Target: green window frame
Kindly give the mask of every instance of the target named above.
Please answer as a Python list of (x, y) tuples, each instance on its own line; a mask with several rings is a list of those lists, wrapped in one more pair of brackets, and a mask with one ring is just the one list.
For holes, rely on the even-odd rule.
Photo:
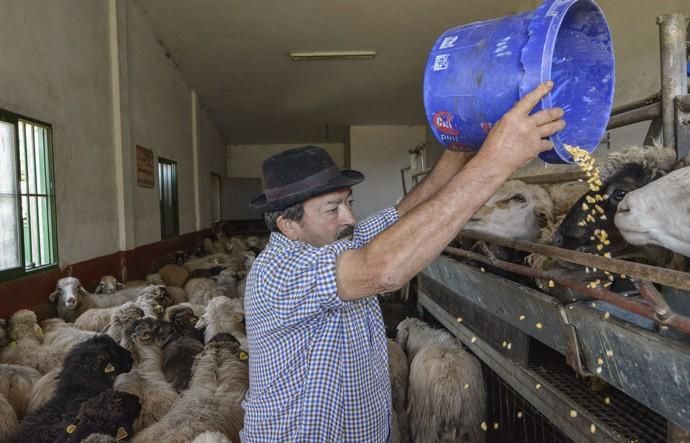
[(163, 240), (175, 237), (179, 235), (179, 218), (178, 201), (177, 178), (177, 162), (159, 157), (158, 160), (158, 175), (160, 207), (161, 239)]
[(7, 281), (34, 273), (57, 268), (58, 262), (57, 222), (55, 194), (52, 125), (5, 110), (0, 110), (0, 180), (0, 281)]

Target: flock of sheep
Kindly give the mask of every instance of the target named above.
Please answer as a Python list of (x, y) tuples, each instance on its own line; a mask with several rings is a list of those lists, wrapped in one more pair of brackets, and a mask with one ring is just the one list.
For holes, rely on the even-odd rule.
[[(59, 317), (39, 322), (34, 312), (20, 309), (8, 321), (0, 320), (0, 441), (171, 442), (238, 442), (243, 420), (241, 402), (249, 386), (243, 306), (244, 280), (257, 254), (266, 246), (266, 239), (254, 237), (221, 237), (217, 241), (205, 240), (204, 248), (209, 255), (178, 265), (167, 265), (144, 280), (121, 283), (111, 276), (104, 277), (94, 292), (88, 292), (74, 276), (60, 279), (49, 298), (56, 304)], [(574, 182), (542, 187), (514, 180), (506, 183), (470, 221), (465, 228), (509, 238), (538, 241), (592, 253), (594, 231), (604, 229), (608, 232), (613, 256), (684, 269), (686, 256), (690, 255), (690, 232), (684, 228), (690, 206), (690, 167), (684, 162), (676, 162), (673, 150), (636, 147), (612, 154), (602, 167), (602, 219), (583, 227), (581, 205), (591, 195), (586, 183)], [(393, 409), (392, 442), (484, 441), (486, 396), (479, 360), (463, 349), (457, 339), (412, 317), (398, 324), (396, 340), (389, 340), (389, 363)], [(593, 281), (598, 275), (542, 256), (519, 257), (539, 269), (559, 270)], [(535, 283), (558, 297), (564, 294), (544, 282)], [(510, 259), (508, 251), (495, 247), (497, 256)]]

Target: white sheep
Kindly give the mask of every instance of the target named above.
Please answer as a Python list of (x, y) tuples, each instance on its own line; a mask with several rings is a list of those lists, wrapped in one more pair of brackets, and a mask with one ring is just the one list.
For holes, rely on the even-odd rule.
[(44, 335), (43, 343), (48, 346), (54, 349), (59, 350), (66, 354), (73, 347), (77, 344), (92, 338), (96, 333), (92, 331), (85, 331), (76, 327), (71, 323), (67, 323), (63, 320), (59, 318), (49, 318), (41, 322), (43, 327)]
[(111, 321), (104, 333), (110, 336), (113, 340), (122, 345), (122, 342), (125, 336), (125, 332), (133, 325), (135, 321), (144, 318), (144, 311), (133, 302), (128, 302), (116, 309), (111, 316)]
[(388, 353), (388, 359), (391, 389), (392, 405), (391, 443), (405, 443), (409, 441), (409, 429), (406, 411), (406, 402), (409, 372), (409, 365), (407, 357), (401, 347), (396, 342), (387, 339)]
[(191, 443), (232, 443), (225, 434), (218, 432), (207, 431), (197, 436)]
[(63, 350), (55, 349), (51, 346), (45, 345), (43, 343), (44, 334), (42, 328), (38, 325), (37, 318), (34, 312), (29, 310), (19, 310), (13, 314), (9, 322), (9, 334), (12, 341), (0, 354), (0, 362), (28, 366), (36, 369), (43, 374), (61, 365), (66, 354)]
[(177, 393), (171, 384), (166, 380), (163, 370), (163, 355), (161, 345), (158, 338), (158, 322), (150, 317), (135, 321), (131, 328), (126, 332), (123, 341), (124, 347), (130, 351), (134, 361), (133, 368), (130, 372), (119, 375), (115, 380), (114, 389), (136, 395), (141, 403), (141, 412), (133, 426), (135, 433), (159, 421), (170, 409), (177, 397)]
[(145, 280), (148, 286), (149, 285), (155, 285), (164, 286), (165, 284), (160, 274), (156, 273), (154, 273), (146, 275)]
[(184, 289), (188, 296), (188, 300), (192, 303), (205, 305), (207, 303), (200, 303), (198, 300), (203, 292), (212, 290), (217, 288), (218, 284), (214, 280), (207, 278), (190, 278), (185, 284)]
[[(151, 285), (142, 289), (139, 295), (134, 302), (137, 306), (141, 308), (145, 317), (160, 319), (164, 312), (164, 308), (172, 304), (172, 300), (168, 296), (165, 286), (157, 286)], [(80, 329), (99, 332), (104, 330), (110, 323), (112, 314), (118, 307), (111, 307), (109, 308), (96, 308), (88, 310), (83, 313), (75, 320), (74, 325)]]
[(111, 275), (108, 275), (101, 278), (99, 283), (97, 287), (95, 288), (94, 293), (99, 294), (111, 294), (126, 287), (125, 285), (117, 280), (117, 278)]
[(519, 180), (511, 180), (504, 183), (492, 196), (470, 219), (462, 229), (466, 230), (489, 234), (509, 239), (533, 241), (537, 239), (541, 228), (552, 221), (553, 213), (553, 203), (548, 193), (540, 186), (527, 184)]
[(12, 406), (4, 395), (0, 394), (0, 441), (6, 441), (16, 432), (19, 426), (19, 422), (16, 413)]
[(206, 344), (215, 336), (222, 333), (228, 333), (233, 335), (240, 343), (240, 348), (247, 350), (246, 328), (243, 322), (244, 318), (243, 314), (238, 310), (238, 304), (235, 300), (222, 296), (211, 299), (206, 307), (206, 311), (199, 319), (196, 326), (199, 329), (205, 328), (204, 334)]
[(410, 367), (408, 393), (408, 414), (412, 443), (424, 443), (432, 441), (454, 441), (484, 442), (486, 436), (480, 425), (485, 420), (486, 394), (480, 364), (478, 360), (459, 346), (431, 345), (421, 349), (413, 359)]
[(193, 376), (188, 390), (176, 400), (171, 409), (160, 421), (144, 430), (135, 436), (134, 442), (159, 443), (174, 441), (187, 442), (207, 431), (219, 432), (225, 435), (232, 441), (239, 442), (239, 432), (243, 426), (244, 412), (241, 406), (241, 402), (248, 388), (248, 369), (247, 362), (235, 339), (229, 334), (219, 334), (206, 344), (204, 351), (196, 357), (193, 369)]
[(140, 292), (140, 288), (126, 288), (111, 294), (93, 294), (86, 291), (83, 287), (78, 279), (74, 277), (65, 277), (57, 281), (56, 290), (50, 294), (49, 300), (56, 303), (59, 317), (67, 321), (73, 321), (88, 309), (109, 307), (122, 305), (124, 303), (136, 299)]
[(28, 414), (29, 405), (32, 391), (32, 386), (37, 383), (42, 376), (36, 369), (20, 365), (6, 364), (0, 364), (0, 395), (4, 395), (14, 409), (18, 418), (21, 418)]
[(423, 321), (416, 318), (407, 318), (398, 324), (397, 329), (396, 341), (406, 353), (409, 361), (411, 362), (419, 351), (426, 346), (441, 344), (449, 346), (458, 346), (458, 340), (445, 330), (433, 328)]
[(51, 400), (56, 393), (60, 374), (62, 370), (62, 366), (50, 370), (39, 379), (38, 379), (31, 389), (29, 402), (27, 408), (27, 415), (32, 414)]
[(690, 258), (690, 229), (688, 229), (688, 220), (690, 216), (690, 167), (684, 167), (671, 173), (627, 194), (619, 204), (615, 219), (615, 224), (626, 241), (634, 245), (657, 245)]

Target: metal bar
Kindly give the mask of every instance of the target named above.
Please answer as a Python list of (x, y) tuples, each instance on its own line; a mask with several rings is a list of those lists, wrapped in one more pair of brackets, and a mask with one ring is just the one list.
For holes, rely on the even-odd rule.
[(657, 17), (657, 23), (660, 28), (661, 66), (661, 86), (664, 146), (677, 148), (675, 132), (675, 97), (686, 94), (688, 85), (687, 78), (687, 46), (686, 42), (688, 23), (688, 18), (683, 13), (673, 13)]
[[(546, 271), (541, 271), (524, 266), (486, 257), (486, 256), (469, 251), (450, 247), (446, 247), (445, 251), (451, 254), (475, 260), (490, 265), (492, 265), (504, 270), (526, 276), (546, 280), (552, 280), (559, 285), (573, 289), (583, 294), (612, 304), (649, 319), (656, 320), (656, 312), (648, 305), (630, 299), (608, 290), (600, 288), (596, 289), (589, 288), (581, 282), (554, 275)], [(680, 327), (683, 332), (690, 333), (690, 326), (685, 326), (681, 323)]]
[(611, 116), (617, 115), (641, 108), (654, 103), (659, 103), (661, 99), (661, 93), (657, 93), (644, 99), (618, 106), (611, 111)]
[(684, 290), (690, 291), (690, 274), (684, 272), (616, 259), (599, 256), (526, 241), (506, 239), (490, 235), (467, 231), (461, 231), (461, 237), (484, 241), (498, 245), (536, 254), (545, 255), (572, 263), (608, 271), (619, 274), (623, 274), (636, 279), (649, 281)]
[(607, 126), (607, 130), (610, 130), (644, 121), (651, 120), (661, 115), (661, 103), (655, 103), (649, 104), (639, 108), (615, 115), (611, 115)]
[(690, 152), (690, 94), (676, 97), (676, 140), (677, 144), (676, 149), (678, 159), (684, 159)]
[(560, 173), (538, 174), (540, 175), (521, 176), (511, 177), (514, 179), (522, 181), (528, 184), (548, 184), (575, 181), (579, 179), (585, 179), (586, 175), (581, 171), (577, 170), (578, 171), (569, 171)]

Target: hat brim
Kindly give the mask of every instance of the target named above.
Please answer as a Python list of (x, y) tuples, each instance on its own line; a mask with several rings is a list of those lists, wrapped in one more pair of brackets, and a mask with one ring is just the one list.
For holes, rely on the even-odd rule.
[(250, 206), (264, 212), (277, 211), (306, 200), (312, 197), (326, 193), (353, 186), (363, 181), (365, 177), (361, 172), (353, 170), (342, 170), (337, 176), (325, 183), (298, 193), (292, 194), (276, 200), (267, 201), (265, 193), (250, 201)]

